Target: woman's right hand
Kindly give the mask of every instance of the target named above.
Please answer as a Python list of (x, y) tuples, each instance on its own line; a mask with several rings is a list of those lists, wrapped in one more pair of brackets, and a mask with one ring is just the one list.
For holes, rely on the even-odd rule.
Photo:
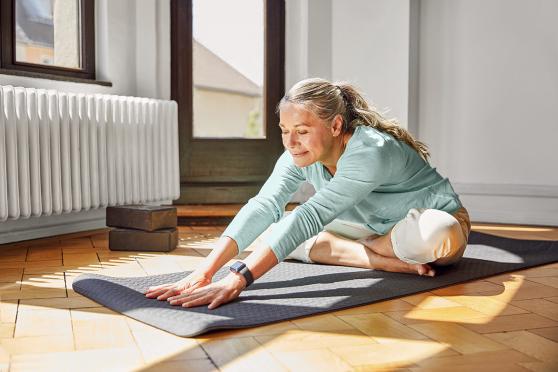
[(198, 288), (211, 284), (212, 278), (206, 272), (194, 271), (183, 279), (173, 283), (168, 283), (157, 286), (150, 287), (145, 293), (146, 297), (151, 298), (156, 298), (159, 300), (165, 300), (172, 296), (189, 293)]

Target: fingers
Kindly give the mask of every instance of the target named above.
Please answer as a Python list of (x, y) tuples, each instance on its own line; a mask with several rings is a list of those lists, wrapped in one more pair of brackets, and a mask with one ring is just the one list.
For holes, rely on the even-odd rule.
[(192, 283), (192, 279), (188, 280), (190, 278), (188, 277), (180, 281), (173, 283), (166, 283), (161, 285), (155, 286), (150, 287), (144, 292), (146, 297), (151, 298), (156, 298), (159, 300), (166, 300), (175, 295), (182, 293), (189, 288), (190, 292), (197, 288), (209, 284), (202, 281), (202, 278), (198, 278), (197, 280)]
[(167, 288), (164, 288), (160, 289), (149, 292), (146, 293), (146, 297), (151, 298), (155, 298), (165, 293), (170, 289)]
[(422, 264), (419, 268), (418, 273), (422, 276), (428, 276), (432, 277), (435, 276), (435, 271), (430, 265), (426, 264)]
[(157, 300), (167, 300), (168, 298), (177, 294), (180, 293), (180, 289), (178, 288), (171, 288), (162, 294), (157, 297)]
[(168, 290), (177, 286), (178, 283), (166, 283), (161, 285), (149, 287), (145, 292), (146, 294), (150, 294), (156, 291), (159, 292), (163, 290), (163, 292)]
[(217, 292), (208, 288), (204, 288), (196, 291), (188, 291), (188, 293), (183, 292), (183, 293), (176, 296), (170, 297), (168, 300), (171, 305), (180, 305), (186, 307), (197, 306), (211, 303), (216, 297), (214, 296), (220, 297)]
[[(191, 295), (194, 291), (197, 289), (196, 286), (190, 286), (192, 287), (184, 288), (180, 291), (175, 292), (170, 296), (165, 299), (170, 302), (177, 299), (181, 299)], [(195, 297), (200, 294), (199, 291)]]
[(194, 300), (190, 300), (186, 299), (186, 302), (182, 303), (182, 307), (193, 307), (202, 305), (210, 303), (213, 299), (213, 295), (209, 294), (208, 295), (201, 297), (198, 298)]
[(172, 305), (181, 305), (183, 306), (188, 303), (191, 304), (198, 304), (199, 300), (206, 297), (210, 296), (210, 294), (206, 293), (199, 293), (194, 295), (186, 294), (181, 294), (177, 296), (174, 296), (168, 299), (169, 303)]
[(226, 296), (212, 292), (207, 293), (200, 293), (193, 295), (184, 295), (175, 296), (174, 299), (169, 303), (172, 305), (186, 307), (193, 307), (208, 304), (208, 309), (210, 310), (215, 308), (227, 302)]
[(165, 300), (171, 296), (172, 296), (179, 293), (183, 289), (182, 288), (174, 286), (166, 286), (168, 287), (160, 288), (160, 289), (149, 292), (149, 290), (146, 294), (146, 297), (151, 298), (156, 298), (159, 300)]
[(147, 291), (148, 292), (149, 292), (156, 290), (160, 290), (158, 289), (169, 287), (174, 285), (174, 283), (166, 283), (156, 286), (150, 286)]
[(217, 307), (223, 303), (226, 302), (224, 297), (219, 295), (215, 297), (215, 295), (211, 293), (193, 300), (187, 298), (185, 303), (184, 301), (181, 306), (184, 307), (193, 307), (202, 305), (209, 304), (208, 309), (213, 309)]
[(194, 290), (198, 289), (200, 286), (199, 282), (197, 282), (192, 285), (188, 286), (178, 287), (173, 288), (167, 292), (157, 298), (160, 300), (166, 300), (170, 302), (171, 301), (176, 297), (179, 295), (187, 295), (191, 294)]
[(213, 309), (219, 306), (226, 301), (221, 297), (217, 297), (209, 304), (208, 309)]
[(175, 306), (179, 305), (183, 307), (191, 307), (209, 304), (208, 309), (213, 309), (228, 301), (239, 294), (229, 284), (221, 285), (210, 283), (205, 283), (198, 281), (191, 285), (187, 284), (170, 288), (164, 287), (149, 293), (152, 296), (158, 295), (157, 299), (161, 300), (166, 299), (170, 304)]
[(167, 301), (172, 305), (181, 305), (187, 301), (191, 301), (207, 294), (207, 292), (202, 292), (192, 293), (192, 291), (187, 291), (189, 292), (184, 292), (168, 298)]
[(165, 283), (165, 284), (154, 286), (149, 287), (144, 293), (145, 293), (147, 297), (153, 297), (154, 292), (155, 293), (163, 293), (167, 291), (169, 289), (174, 287), (176, 283)]

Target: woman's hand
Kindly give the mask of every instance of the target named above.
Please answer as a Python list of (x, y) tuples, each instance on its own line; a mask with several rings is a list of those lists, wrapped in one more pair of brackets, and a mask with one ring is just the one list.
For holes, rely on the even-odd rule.
[(211, 276), (204, 272), (200, 271), (194, 271), (182, 280), (174, 283), (168, 283), (157, 286), (149, 287), (145, 294), (149, 298), (156, 298), (159, 300), (167, 300), (169, 297), (181, 294), (187, 294), (197, 289), (211, 284)]
[(220, 305), (231, 301), (238, 297), (241, 292), (245, 287), (246, 281), (240, 274), (230, 273), (229, 275), (222, 279), (201, 288), (197, 288), (190, 292), (177, 295), (167, 299), (171, 305), (179, 305), (186, 307), (201, 306), (199, 305), (209, 304), (208, 309), (214, 309)]

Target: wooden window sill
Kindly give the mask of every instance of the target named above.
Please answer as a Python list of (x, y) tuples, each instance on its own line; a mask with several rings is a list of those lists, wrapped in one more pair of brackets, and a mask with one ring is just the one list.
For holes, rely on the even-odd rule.
[(77, 83), (94, 84), (104, 86), (112, 87), (112, 82), (96, 80), (79, 78), (45, 73), (33, 72), (18, 70), (0, 68), (0, 74), (7, 75), (19, 76), (44, 79), (60, 81), (65, 81)]

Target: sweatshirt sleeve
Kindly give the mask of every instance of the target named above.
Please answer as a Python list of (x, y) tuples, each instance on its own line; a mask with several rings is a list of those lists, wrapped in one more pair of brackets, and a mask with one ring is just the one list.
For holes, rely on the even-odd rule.
[(338, 162), (336, 173), (326, 186), (322, 188), (307, 201), (277, 223), (273, 230), (264, 240), (271, 248), (280, 262), (294, 250), (301, 243), (322, 231), (324, 226), (331, 222), (340, 214), (358, 203), (376, 188), (391, 178), (391, 158), (387, 151), (383, 151), (382, 147), (371, 147), (362, 145), (344, 153)]
[(258, 194), (249, 200), (247, 204), (243, 206), (233, 220), (228, 226), (221, 236), (227, 236), (233, 239), (237, 244), (240, 253), (244, 250), (273, 223), (279, 221), (283, 215), (285, 207), (291, 197), (305, 179), (305, 177), (301, 169), (294, 164), (291, 154), (286, 150), (276, 162), (274, 169), (271, 175), (264, 184)]

